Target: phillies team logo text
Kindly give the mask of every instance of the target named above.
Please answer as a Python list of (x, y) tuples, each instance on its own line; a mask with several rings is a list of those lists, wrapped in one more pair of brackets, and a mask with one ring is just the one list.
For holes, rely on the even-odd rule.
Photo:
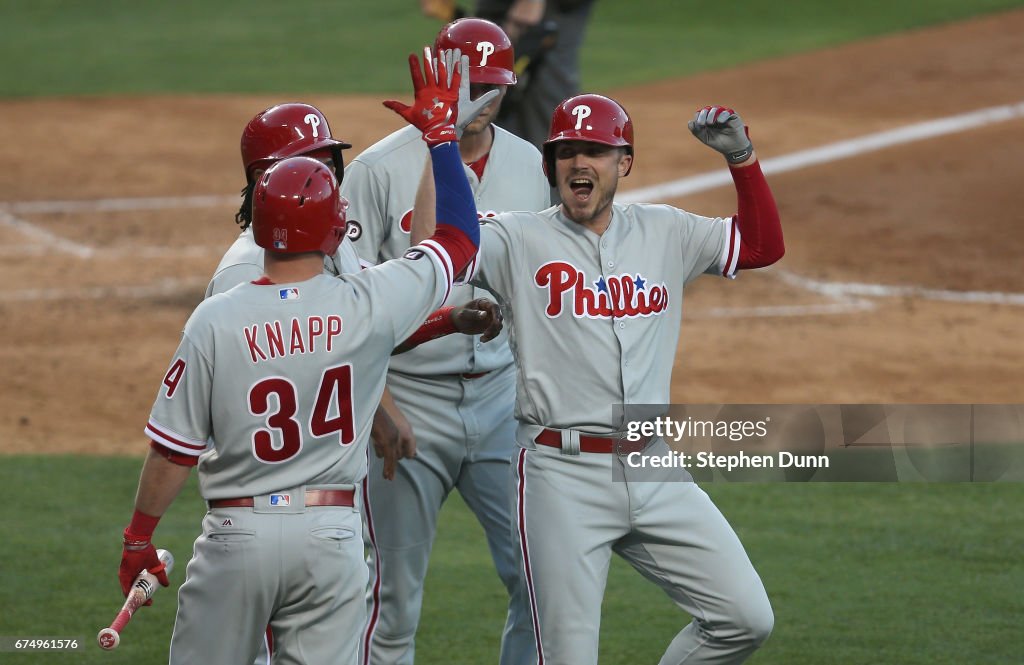
[(539, 288), (548, 290), (547, 317), (554, 318), (560, 316), (563, 310), (563, 295), (571, 293), (573, 315), (578, 318), (645, 317), (661, 314), (668, 308), (669, 292), (664, 283), (651, 284), (639, 273), (634, 275), (626, 274), (600, 277), (592, 282), (588, 282), (583, 272), (565, 261), (555, 261), (544, 264), (535, 273), (535, 283)]

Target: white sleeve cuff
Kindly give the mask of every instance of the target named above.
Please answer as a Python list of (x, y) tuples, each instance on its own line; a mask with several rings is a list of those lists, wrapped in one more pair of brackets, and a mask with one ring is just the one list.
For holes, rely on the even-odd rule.
[(735, 217), (724, 220), (727, 226), (726, 235), (726, 240), (718, 264), (718, 273), (727, 278), (735, 279), (736, 275), (741, 239), (740, 231), (735, 221)]
[(197, 457), (208, 449), (208, 442), (195, 440), (170, 431), (157, 423), (151, 418), (148, 422), (144, 432), (149, 438), (166, 447), (177, 452)]
[(421, 251), (433, 261), (438, 269), (436, 272), (439, 277), (438, 284), (438, 295), (442, 297), (439, 302), (443, 305), (447, 300), (454, 282), (453, 265), (449, 254), (442, 244), (430, 239), (426, 239), (408, 251)]

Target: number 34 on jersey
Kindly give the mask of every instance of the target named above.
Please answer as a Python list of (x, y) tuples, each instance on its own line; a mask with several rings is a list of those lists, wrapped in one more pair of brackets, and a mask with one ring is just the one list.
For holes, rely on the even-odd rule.
[[(300, 402), (307, 396), (300, 395), (292, 381), (284, 376), (268, 376), (257, 381), (247, 390), (246, 401), (249, 413), (261, 421), (252, 434), (252, 451), (255, 458), (267, 464), (283, 463), (301, 452), (307, 434), (315, 439), (337, 433), (337, 443), (345, 447), (355, 440), (352, 400), (352, 366), (347, 363), (324, 369), (315, 395), (308, 398), (312, 400), (308, 422), (300, 422), (296, 415), (308, 411)], [(241, 330), (244, 343), (253, 364), (276, 358), (314, 353), (320, 344), (329, 353), (342, 329), (341, 316), (330, 315), (325, 317), (311, 316), (304, 319), (293, 318), (285, 324), (278, 320), (250, 326)], [(165, 398), (172, 399), (188, 369), (185, 359), (179, 357), (173, 361), (163, 380)]]

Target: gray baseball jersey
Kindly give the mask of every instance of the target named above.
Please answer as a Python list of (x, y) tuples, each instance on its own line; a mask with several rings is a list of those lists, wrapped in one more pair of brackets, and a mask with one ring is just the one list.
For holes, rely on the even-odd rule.
[[(393, 398), (413, 428), (417, 444), (417, 457), (400, 461), (394, 481), (380, 481), (380, 460), (373, 456), (364, 489), (365, 518), (371, 580), (367, 595), (369, 620), (364, 638), (364, 662), (368, 665), (412, 665), (425, 575), (440, 508), (452, 489), (456, 487), (484, 528), (497, 571), (511, 597), (501, 650), (499, 665), (525, 665), (536, 660), (532, 630), (511, 527), (511, 486), (510, 459), (516, 443), (513, 410), (515, 371), (505, 332), (485, 345), (476, 336), (454, 335), (426, 343), (392, 360), (387, 382)], [(412, 206), (428, 153), (416, 128), (407, 127), (385, 137), (347, 165), (341, 191), (351, 202), (348, 213), (350, 235), (362, 260), (377, 263), (402, 255), (409, 246)], [(465, 168), (482, 219), (504, 210), (541, 210), (549, 205), (550, 192), (536, 147), (494, 126), (494, 138), (481, 179), (470, 167)], [(460, 303), (490, 294), (467, 285), (454, 288), (450, 301)]]
[[(733, 530), (703, 491), (690, 482), (613, 482), (612, 464), (623, 464), (618, 455), (581, 450), (580, 432), (609, 435), (625, 428), (613, 415), (613, 404), (667, 404), (681, 318), (684, 285), (704, 272), (732, 276), (739, 253), (733, 220), (701, 217), (667, 205), (614, 205), (610, 225), (600, 237), (566, 218), (557, 206), (536, 214), (506, 213), (488, 221), (482, 229), (481, 250), (473, 282), (494, 292), (502, 304), (518, 369), (517, 406), (519, 450), (514, 463), (518, 538), (541, 662), (550, 665), (596, 665), (601, 604), (611, 552), (616, 551), (696, 619), (671, 642), (661, 664), (738, 663), (771, 631), (772, 612), (762, 585)], [(535, 439), (548, 427), (561, 447), (542, 445)], [(650, 445), (668, 450), (664, 440)]]
[[(506, 324), (519, 369), (516, 416), (521, 423), (601, 433), (620, 431), (623, 424), (612, 421), (612, 403), (668, 404), (672, 364), (680, 328), (684, 284), (706, 271), (731, 276), (739, 249), (731, 240), (733, 221), (698, 216), (667, 205), (614, 205), (612, 223), (601, 237), (564, 217), (557, 205), (539, 213), (507, 213), (488, 220), (482, 229), (481, 251), (471, 268), (471, 281), (495, 293), (507, 314)], [(567, 377), (587, 390), (565, 390)]]
[[(225, 292), (237, 285), (259, 279), (264, 273), (264, 250), (255, 243), (251, 226), (241, 233), (224, 255), (217, 267), (206, 291), (205, 298)], [(350, 241), (346, 238), (340, 245), (334, 256), (324, 256), (324, 272), (331, 275), (352, 274), (359, 272), (361, 263)]]
[(355, 663), (365, 608), (366, 575), (358, 511), (344, 507), (304, 510), (305, 489), (353, 489), (366, 474), (366, 449), (372, 418), (383, 390), (389, 355), (397, 342), (407, 337), (445, 298), (451, 287), (445, 268), (432, 248), (340, 279), (323, 274), (295, 284), (244, 284), (203, 301), (190, 318), (156, 399), (145, 434), (176, 452), (198, 456), (199, 491), (206, 500), (255, 497), (255, 509), (211, 508), (181, 589), (170, 663), (252, 663), (268, 623), (278, 639), (275, 649), (286, 661)]

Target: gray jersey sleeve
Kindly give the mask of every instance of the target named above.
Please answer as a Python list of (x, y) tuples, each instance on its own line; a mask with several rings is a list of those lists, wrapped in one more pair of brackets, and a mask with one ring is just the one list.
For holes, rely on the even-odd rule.
[(735, 256), (738, 256), (738, 235), (734, 233), (734, 225), (731, 218), (710, 218), (697, 215), (675, 208), (677, 217), (680, 221), (682, 238), (681, 247), (681, 260), (684, 267), (685, 283), (704, 273), (721, 275), (731, 277), (735, 276)]
[(256, 280), (262, 276), (264, 271), (262, 266), (251, 263), (245, 263), (228, 266), (216, 273), (209, 284), (205, 295), (206, 299), (216, 294), (223, 293), (240, 284)]
[(210, 411), (213, 368), (207, 357), (193, 340), (191, 334), (195, 328), (192, 322), (198, 318), (194, 315), (187, 325), (180, 344), (159, 389), (145, 432), (153, 440), (180, 453), (197, 456), (207, 450), (212, 431), (212, 420)]
[(222, 258), (207, 288), (206, 298), (225, 292), (240, 284), (258, 279), (263, 275), (264, 267), (264, 254), (263, 249), (256, 245), (251, 227), (241, 233), (228, 249)]
[(367, 268), (359, 273), (345, 277), (361, 297), (370, 303), (373, 311), (370, 322), (392, 348), (412, 334), (430, 314), (444, 303), (452, 287), (450, 259), (441, 247), (420, 245), (410, 249), (404, 257)]
[(370, 264), (380, 263), (380, 248), (391, 231), (390, 222), (385, 213), (388, 198), (385, 186), (374, 171), (362, 161), (356, 159), (346, 167), (340, 193), (350, 201), (347, 216), (350, 221), (349, 235), (360, 258)]

